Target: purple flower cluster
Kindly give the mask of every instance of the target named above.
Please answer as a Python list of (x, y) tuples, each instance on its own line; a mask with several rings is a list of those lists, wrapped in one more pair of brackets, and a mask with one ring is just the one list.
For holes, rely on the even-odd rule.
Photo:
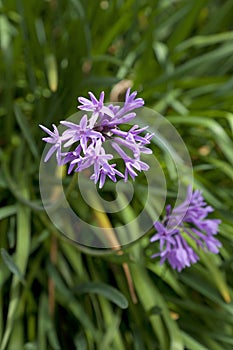
[(166, 214), (162, 222), (155, 222), (154, 226), (157, 232), (151, 239), (151, 242), (159, 241), (160, 245), (160, 252), (152, 255), (152, 259), (159, 256), (161, 258), (160, 263), (163, 264), (167, 259), (173, 269), (180, 271), (184, 268), (189, 267), (200, 259), (193, 249), (188, 243), (188, 240), (193, 240), (198, 248), (217, 254), (222, 244), (213, 236), (217, 234), (219, 224), (221, 221), (217, 219), (207, 219), (208, 213), (212, 212), (213, 208), (207, 205), (199, 189), (193, 192), (191, 187), (189, 185), (186, 198), (183, 203), (178, 206), (172, 211), (170, 204), (166, 208)]
[[(49, 136), (42, 139), (52, 145), (43, 161), (47, 162), (54, 152), (55, 153), (58, 165), (69, 164), (68, 171), (69, 175), (72, 171), (79, 172), (93, 166), (93, 172), (90, 178), (93, 180), (95, 184), (99, 182), (99, 188), (102, 188), (107, 176), (115, 183), (117, 175), (123, 178), (126, 182), (129, 176), (134, 180), (137, 175), (137, 171), (149, 170), (149, 166), (140, 159), (141, 153), (152, 153), (147, 146), (154, 134), (146, 133), (143, 137), (142, 134), (148, 127), (141, 128), (136, 124), (127, 131), (122, 131), (121, 126), (135, 118), (136, 114), (134, 110), (143, 106), (144, 102), (142, 98), (136, 98), (137, 92), (130, 93), (130, 88), (126, 93), (124, 105), (120, 106), (114, 104), (104, 105), (104, 92), (101, 92), (99, 100), (89, 91), (90, 100), (83, 97), (77, 98), (80, 103), (78, 108), (83, 111), (89, 113), (90, 117), (85, 113), (78, 124), (67, 121), (61, 121), (60, 123), (67, 128), (60, 136), (57, 127), (53, 124), (53, 132), (44, 126), (40, 126)], [(123, 160), (125, 165), (124, 174), (116, 168), (116, 163), (109, 163), (113, 158), (112, 153), (106, 153), (105, 145), (108, 140), (111, 146)], [(65, 150), (71, 148), (72, 150)]]

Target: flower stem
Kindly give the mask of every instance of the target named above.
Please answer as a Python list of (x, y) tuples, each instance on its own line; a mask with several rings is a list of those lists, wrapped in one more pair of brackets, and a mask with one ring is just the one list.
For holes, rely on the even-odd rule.
[(78, 180), (78, 172), (75, 172), (69, 184), (65, 193), (67, 199), (68, 199), (70, 195), (75, 188)]

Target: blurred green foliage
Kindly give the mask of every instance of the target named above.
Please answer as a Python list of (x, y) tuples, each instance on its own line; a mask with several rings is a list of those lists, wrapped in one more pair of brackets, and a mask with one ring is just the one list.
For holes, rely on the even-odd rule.
[[(0, 203), (0, 243), (1, 249), (0, 272), (0, 350), (90, 349), (181, 350), (231, 350), (233, 345), (233, 281), (232, 277), (233, 261), (233, 185), (233, 140), (233, 4), (232, 0), (125, 0), (98, 1), (70, 0), (27, 1), (23, 0), (0, 0)], [(38, 168), (43, 147), (41, 130), (37, 127), (39, 123), (49, 127), (76, 112), (77, 96), (85, 96), (89, 90), (97, 94), (103, 89), (109, 98), (112, 87), (128, 78), (148, 106), (163, 114), (177, 129), (184, 140), (192, 158), (196, 187), (202, 189), (207, 201), (216, 208), (216, 216), (222, 220), (219, 237), (223, 245), (220, 256), (202, 254), (200, 263), (179, 274), (151, 259), (148, 235), (121, 254), (94, 256), (85, 254), (61, 236), (43, 211), (40, 202)], [(167, 183), (172, 196), (175, 177), (165, 153), (162, 158), (167, 172)], [(132, 208), (128, 207), (128, 215), (132, 215)], [(105, 214), (100, 220), (109, 220)]]

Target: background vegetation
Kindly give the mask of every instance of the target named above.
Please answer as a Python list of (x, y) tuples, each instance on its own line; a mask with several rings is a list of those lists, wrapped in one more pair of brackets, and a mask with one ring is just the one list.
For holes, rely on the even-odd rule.
[[(233, 239), (233, 186), (233, 140), (233, 4), (232, 0), (135, 0), (88, 1), (82, 0), (49, 0), (45, 1), (1, 0), (0, 5), (0, 163), (0, 243), (1, 249), (0, 272), (0, 350), (90, 349), (181, 350), (226, 350), (233, 348)], [(181, 273), (176, 273), (169, 267), (160, 267), (159, 261), (150, 261), (149, 234), (121, 254), (97, 256), (84, 253), (62, 237), (49, 220), (40, 203), (38, 168), (44, 145), (41, 140), (43, 136), (38, 124), (50, 126), (76, 112), (77, 96), (85, 96), (89, 90), (97, 94), (104, 89), (108, 99), (115, 84), (129, 78), (148, 106), (163, 114), (177, 129), (188, 147), (192, 159), (196, 188), (202, 189), (206, 199), (216, 210), (215, 215), (222, 220), (219, 237), (223, 245), (220, 255), (202, 255), (199, 263)], [(165, 155), (161, 160), (167, 170), (167, 184), (172, 197), (176, 178)], [(132, 215), (130, 206), (126, 215)], [(104, 214), (100, 221), (109, 218)]]

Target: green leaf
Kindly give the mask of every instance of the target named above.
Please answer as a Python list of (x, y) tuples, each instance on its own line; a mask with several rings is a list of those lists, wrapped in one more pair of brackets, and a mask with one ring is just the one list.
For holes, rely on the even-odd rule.
[(184, 298), (185, 296), (185, 291), (182, 285), (180, 285), (179, 280), (178, 282), (176, 276), (173, 271), (167, 270), (166, 273), (159, 263), (151, 262), (147, 262), (146, 264), (147, 268), (156, 274), (164, 281), (179, 295)]
[(29, 342), (25, 344), (24, 345), (24, 349), (22, 350), (38, 350), (38, 348), (36, 344), (36, 343)]
[(213, 255), (209, 256), (205, 253), (204, 252), (200, 252), (200, 256), (202, 260), (205, 264), (211, 277), (211, 280), (214, 282), (220, 293), (226, 302), (229, 303), (231, 302), (231, 297), (229, 292), (229, 288), (226, 282), (226, 280), (224, 274), (219, 268), (216, 262), (215, 258), (219, 258), (218, 257)]
[(197, 47), (201, 46), (200, 47), (212, 45), (219, 43), (221, 43), (225, 41), (229, 41), (233, 40), (233, 32), (231, 32), (227, 31), (227, 32), (210, 35), (202, 36), (195, 36), (181, 43), (176, 49), (178, 51), (186, 50), (188, 48), (197, 46)]
[(17, 33), (16, 29), (15, 28), (4, 14), (0, 14), (0, 38), (1, 36), (0, 46), (3, 51), (7, 50), (10, 45), (10, 44), (12, 37), (16, 35)]
[[(207, 4), (207, 0), (203, 1), (204, 0), (192, 0), (185, 4), (187, 4), (188, 10), (184, 17), (182, 21), (179, 21), (178, 25), (176, 26), (174, 31), (172, 32), (171, 36), (168, 41), (168, 45), (171, 49), (173, 48), (179, 43), (187, 37), (196, 23), (197, 18), (199, 13), (203, 7), (206, 2)], [(180, 8), (183, 10), (183, 7)]]
[(4, 248), (1, 248), (1, 255), (4, 262), (10, 271), (18, 277), (20, 281), (24, 284), (25, 282), (24, 276), (23, 275), (16, 264), (15, 263), (13, 259)]
[(87, 350), (87, 342), (85, 336), (83, 332), (80, 332), (75, 336), (74, 341), (76, 350), (81, 350), (79, 349), (86, 350)]
[(187, 348), (187, 349), (198, 350), (209, 350), (208, 348), (204, 346), (199, 342), (193, 338), (188, 334), (184, 332), (181, 332), (184, 342), (184, 343)]
[(14, 107), (15, 115), (16, 115), (16, 119), (21, 130), (23, 135), (25, 138), (32, 153), (36, 160), (37, 159), (39, 158), (39, 154), (37, 148), (36, 143), (33, 137), (27, 121), (25, 116), (22, 111), (19, 105), (15, 103)]
[(95, 282), (90, 282), (78, 285), (74, 290), (78, 293), (84, 294), (82, 293), (97, 294), (103, 296), (121, 308), (124, 309), (128, 307), (128, 302), (124, 295), (115, 288), (105, 283)]
[(56, 60), (55, 56), (53, 54), (49, 54), (51, 55), (46, 56), (45, 60), (45, 64), (47, 73), (48, 80), (48, 84), (51, 91), (54, 92), (57, 90), (58, 84), (58, 76)]
[(224, 129), (219, 123), (214, 120), (207, 119), (203, 117), (198, 116), (188, 115), (187, 117), (183, 116), (182, 117), (176, 116), (169, 116), (169, 120), (173, 123), (181, 124), (194, 125), (199, 127), (200, 126), (204, 127), (210, 130), (215, 138), (216, 142), (222, 150), (225, 155), (230, 163), (233, 165), (233, 156), (232, 152), (233, 144), (232, 140), (229, 137), (227, 133)]
[(39, 302), (38, 301), (39, 306), (38, 311), (38, 326), (37, 335), (38, 349), (42, 350), (46, 350), (47, 348), (46, 332), (48, 324), (48, 302), (47, 297), (44, 292), (43, 294), (41, 294)]
[(1, 208), (0, 209), (0, 220), (4, 219), (15, 214), (16, 214), (17, 209), (15, 205), (11, 205)]
[(164, 74), (160, 77), (151, 83), (151, 86), (157, 86), (163, 83), (178, 79), (182, 77), (186, 74), (195, 70), (200, 74), (211, 65), (219, 64), (220, 60), (226, 59), (231, 56), (233, 52), (233, 48), (231, 44), (226, 44), (215, 49), (210, 52), (205, 53), (193, 58), (182, 64), (177, 67), (174, 71)]
[(229, 316), (233, 317), (233, 306), (232, 304), (228, 304), (223, 301), (220, 295), (215, 288), (208, 283), (207, 282), (201, 275), (190, 275), (189, 276), (187, 272), (183, 272), (180, 276), (181, 281), (192, 287), (192, 288), (200, 293), (209, 299), (213, 301), (219, 305), (222, 309), (229, 313)]
[[(178, 327), (174, 320), (171, 318), (169, 310), (163, 297), (150, 278), (145, 268), (141, 266), (135, 264), (131, 264), (130, 267), (137, 292), (141, 302), (146, 311), (150, 313), (151, 309), (156, 306), (162, 309), (162, 317), (165, 324), (167, 328), (170, 339), (170, 350), (184, 350), (183, 341)], [(150, 319), (152, 326), (160, 342), (160, 349), (167, 349), (165, 341), (165, 337), (166, 331), (162, 322), (161, 324), (159, 315), (151, 315)]]
[(114, 338), (116, 333), (119, 328), (119, 327), (121, 320), (119, 313), (116, 313), (112, 318), (111, 323), (112, 324), (108, 325), (107, 329), (103, 337), (99, 346), (100, 349), (106, 349), (110, 348), (111, 344), (115, 343), (114, 342)]

